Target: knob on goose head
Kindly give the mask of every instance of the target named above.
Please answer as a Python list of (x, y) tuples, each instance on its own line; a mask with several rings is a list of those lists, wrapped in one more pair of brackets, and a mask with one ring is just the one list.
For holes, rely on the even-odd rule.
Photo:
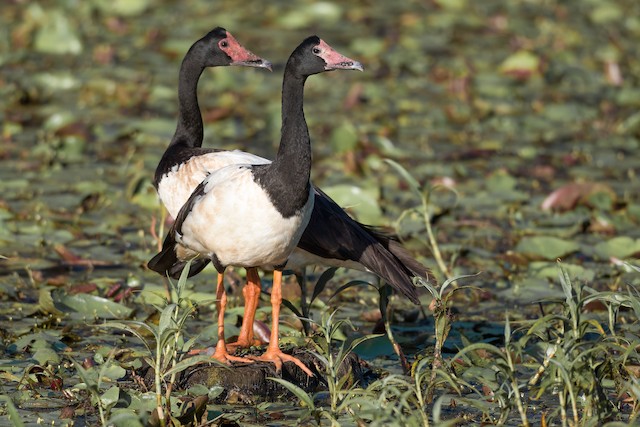
[(341, 69), (348, 70), (356, 70), (363, 71), (363, 67), (361, 63), (353, 60), (339, 53), (316, 35), (307, 38), (296, 48), (290, 57), (286, 66), (297, 69), (300, 75), (307, 76), (323, 72)]
[(202, 38), (192, 45), (186, 57), (196, 58), (201, 63), (203, 67), (209, 67), (229, 65), (230, 66), (247, 66), (267, 69), (272, 71), (272, 64), (268, 61), (261, 58), (244, 48), (228, 31), (221, 27), (217, 27), (211, 31)]

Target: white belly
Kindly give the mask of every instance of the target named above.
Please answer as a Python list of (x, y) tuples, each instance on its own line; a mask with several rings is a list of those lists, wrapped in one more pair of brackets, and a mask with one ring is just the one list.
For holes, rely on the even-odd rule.
[(181, 236), (177, 236), (179, 242), (191, 249), (207, 256), (215, 255), (223, 266), (254, 267), (264, 265), (283, 265), (296, 246), (310, 218), (314, 199), (311, 191), (305, 205), (300, 214), (285, 218), (277, 211), (262, 188), (254, 182), (250, 168), (231, 166), (217, 172), (206, 179), (205, 194), (194, 205), (181, 227)]

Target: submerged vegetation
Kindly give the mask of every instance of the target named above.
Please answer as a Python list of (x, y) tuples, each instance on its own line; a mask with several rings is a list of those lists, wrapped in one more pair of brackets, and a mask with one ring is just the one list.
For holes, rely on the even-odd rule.
[[(173, 2), (142, 0), (106, 2), (101, 0), (44, 2), (9, 0), (0, 10), (0, 349), (0, 425), (347, 425), (414, 426), (449, 425), (614, 426), (636, 424), (640, 407), (640, 291), (640, 192), (638, 157), (640, 146), (640, 3), (634, 0), (504, 1), (447, 0), (391, 2), (246, 1), (241, 8), (204, 0)], [(187, 280), (170, 281), (144, 269), (168, 227), (151, 183), (152, 173), (175, 128), (178, 63), (190, 43), (218, 24), (229, 29), (247, 48), (277, 64), (272, 74), (233, 67), (204, 73), (199, 90), (207, 146), (246, 150), (272, 159), (280, 130), (280, 74), (285, 56), (304, 37), (314, 32), (366, 66), (357, 79), (336, 74), (310, 83), (305, 109), (314, 149), (313, 181), (363, 223), (393, 227), (406, 247), (438, 277), (436, 283), (420, 283), (422, 307), (417, 309), (362, 272), (314, 269), (288, 276), (283, 330), (290, 345), (312, 352), (325, 387), (310, 391), (275, 372), (272, 381), (290, 394), (269, 400), (196, 383), (184, 388), (181, 376), (207, 357), (187, 354), (215, 343), (213, 269)], [(231, 338), (241, 315), (242, 270), (227, 274), (230, 295), (227, 331)], [(264, 296), (257, 317), (257, 333), (270, 314)], [(355, 378), (346, 360), (354, 360), (363, 372)], [(264, 274), (263, 286), (268, 292), (270, 275)]]

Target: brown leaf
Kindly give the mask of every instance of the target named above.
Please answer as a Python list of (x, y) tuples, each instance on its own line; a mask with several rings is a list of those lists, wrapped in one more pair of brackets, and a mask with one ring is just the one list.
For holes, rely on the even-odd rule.
[(93, 359), (88, 357), (87, 357), (83, 360), (82, 365), (84, 369), (89, 369), (95, 366), (95, 363)]
[(204, 111), (203, 117), (204, 123), (211, 123), (219, 121), (228, 117), (234, 112), (230, 108), (222, 107), (216, 107), (218, 108), (213, 108), (209, 110)]
[(586, 182), (584, 183), (572, 183), (565, 185), (554, 191), (542, 201), (541, 208), (544, 210), (565, 211), (573, 209), (578, 204), (587, 200), (592, 195), (596, 193), (603, 192), (610, 194), (613, 197), (615, 197), (615, 193), (611, 187), (605, 184)]
[(492, 391), (491, 388), (486, 385), (483, 385), (482, 388), (482, 392), (484, 396), (486, 396), (493, 397), (494, 395), (493, 389)]
[(631, 375), (636, 378), (640, 378), (640, 366), (638, 365), (628, 364), (624, 366), (625, 370)]
[(63, 260), (66, 264), (74, 266), (105, 266), (110, 264), (104, 261), (87, 259), (83, 259), (76, 255), (63, 245), (62, 244), (58, 244), (54, 246), (54, 250)]
[(253, 329), (255, 339), (259, 340), (264, 343), (269, 343), (271, 331), (268, 325), (263, 322), (258, 320), (254, 320)]
[(47, 279), (46, 282), (47, 285), (57, 287), (61, 287), (65, 285), (69, 282), (69, 277), (66, 275), (58, 275)]
[(380, 311), (378, 307), (374, 309), (366, 311), (361, 314), (361, 319), (367, 322), (376, 322), (380, 320), (382, 316)]
[(75, 407), (73, 406), (67, 406), (63, 408), (62, 408), (60, 412), (60, 418), (63, 419), (71, 419), (75, 418)]
[(76, 294), (87, 293), (91, 293), (97, 290), (97, 285), (94, 283), (81, 283), (79, 284), (74, 285), (68, 290), (68, 294), (72, 295)]

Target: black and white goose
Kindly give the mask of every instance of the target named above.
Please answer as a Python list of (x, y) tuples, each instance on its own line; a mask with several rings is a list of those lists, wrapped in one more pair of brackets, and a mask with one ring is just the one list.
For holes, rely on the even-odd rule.
[(229, 66), (244, 66), (271, 69), (271, 63), (257, 56), (243, 47), (225, 28), (217, 27), (192, 45), (183, 59), (180, 70), (178, 95), (179, 105), (178, 123), (172, 141), (164, 153), (155, 171), (154, 185), (162, 202), (171, 216), (175, 218), (193, 190), (210, 172), (232, 164), (256, 164), (269, 162), (259, 157), (239, 151), (221, 151), (202, 147), (203, 135), (203, 123), (197, 95), (197, 88), (200, 77), (206, 67)]
[[(417, 261), (396, 240), (374, 228), (355, 221), (330, 198), (318, 188), (314, 188), (315, 203), (309, 224), (305, 230), (296, 249), (287, 262), (287, 268), (300, 270), (305, 266), (313, 264), (337, 267), (345, 267), (374, 273), (417, 304), (418, 300), (413, 280), (416, 276), (430, 282), (431, 276), (429, 269)], [(230, 164), (268, 164), (269, 160), (239, 150), (225, 151), (201, 147), (203, 140), (202, 121), (197, 99), (197, 80), (209, 61), (204, 55), (197, 54), (199, 44), (205, 44), (206, 37), (194, 44), (185, 57), (181, 70), (179, 91), (180, 105), (180, 122), (196, 123), (190, 126), (179, 125), (174, 140), (164, 154), (156, 170), (155, 181), (159, 194), (169, 213), (174, 218), (199, 183), (210, 173)], [(250, 267), (247, 271), (247, 283), (243, 289), (245, 301), (245, 312), (238, 340), (232, 344), (244, 347), (253, 345), (253, 322), (261, 290), (259, 277), (256, 269)], [(149, 262), (149, 268), (161, 274), (178, 278), (187, 261), (196, 255), (169, 239), (163, 246), (163, 250)], [(200, 257), (192, 260), (190, 276), (197, 274), (210, 262), (210, 258)], [(224, 38), (225, 30), (217, 29), (212, 32)], [(250, 63), (260, 67), (259, 61)]]
[(269, 163), (232, 165), (215, 170), (198, 185), (178, 213), (163, 245), (173, 248), (178, 244), (187, 256), (198, 254), (211, 260), (218, 273), (217, 297), (219, 310), (219, 338), (214, 357), (220, 360), (243, 360), (228, 354), (224, 340), (224, 313), (226, 298), (223, 282), (224, 270), (230, 265), (251, 268), (266, 266), (274, 270), (272, 295), (272, 324), (270, 342), (265, 354), (254, 359), (273, 362), (279, 370), (284, 361), (292, 361), (311, 376), (311, 371), (299, 360), (282, 352), (279, 347), (279, 312), (282, 299), (281, 294), (282, 271), (299, 240), (311, 217), (314, 201), (314, 191), (310, 183), (311, 155), (310, 139), (303, 111), (303, 99), (304, 85), (308, 76), (335, 69), (362, 70), (361, 64), (341, 55), (315, 35), (304, 40), (292, 53), (285, 68), (282, 91), (282, 131), (280, 145), (275, 160)]

